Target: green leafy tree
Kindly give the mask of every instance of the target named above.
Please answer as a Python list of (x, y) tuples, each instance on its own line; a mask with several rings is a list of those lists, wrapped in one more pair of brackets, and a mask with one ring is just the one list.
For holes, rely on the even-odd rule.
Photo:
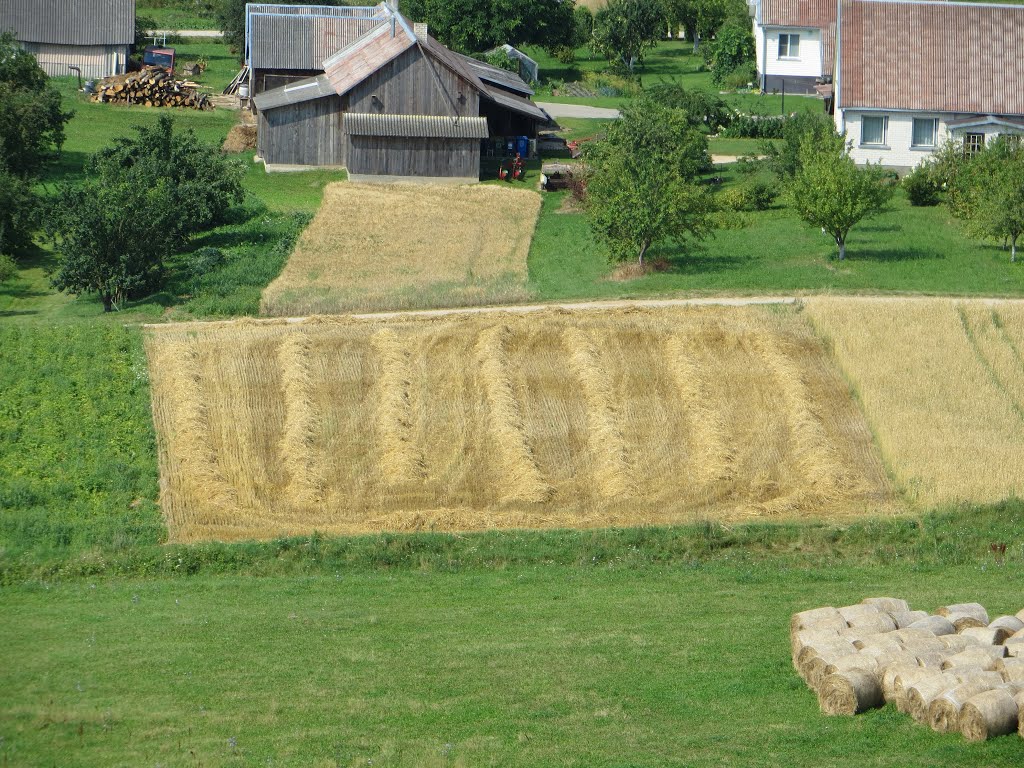
[(702, 50), (716, 84), (723, 84), (731, 74), (741, 67), (753, 63), (755, 58), (755, 43), (749, 24), (742, 26), (727, 22), (718, 30), (713, 41)]
[(801, 169), (801, 148), (805, 138), (809, 137), (812, 144), (816, 146), (829, 146), (838, 136), (832, 119), (824, 113), (808, 112), (799, 112), (785, 119), (782, 129), (781, 141), (763, 141), (760, 148), (762, 153), (767, 156), (769, 167), (784, 181), (792, 178)]
[(884, 184), (881, 169), (877, 166), (858, 167), (847, 153), (843, 137), (837, 135), (828, 139), (824, 144), (818, 143), (812, 133), (808, 133), (801, 144), (800, 167), (790, 183), (789, 190), (794, 208), (805, 222), (821, 229), (832, 237), (838, 247), (840, 261), (845, 259), (847, 238), (853, 226), (862, 220), (882, 211), (893, 191)]
[(175, 132), (172, 118), (165, 115), (153, 126), (136, 128), (135, 137), (121, 137), (91, 158), (84, 183), (61, 185), (45, 219), (46, 232), (54, 242), (59, 265), (51, 279), (55, 288), (77, 294), (98, 292), (106, 312), (118, 307), (131, 296), (160, 284), (166, 260), (195, 234), (223, 222), (231, 204), (242, 200), (241, 179), (245, 171), (237, 161), (226, 159), (215, 146), (199, 142), (193, 131)]
[(646, 93), (650, 98), (666, 107), (683, 110), (693, 125), (704, 128), (712, 133), (731, 124), (735, 116), (735, 111), (716, 95), (702, 89), (687, 89), (675, 82), (661, 82), (647, 88)]
[(710, 167), (706, 136), (696, 129), (683, 111), (669, 108), (648, 99), (641, 99), (622, 109), (622, 117), (609, 127), (607, 137), (589, 146), (585, 159), (587, 170), (586, 209), (594, 229), (606, 241), (612, 260), (623, 261), (636, 258), (641, 267), (652, 244), (667, 240), (683, 243), (687, 238), (700, 239), (710, 230), (711, 198), (697, 181), (697, 176)]
[(610, 0), (607, 6), (596, 13), (594, 20), (594, 48), (611, 61), (620, 64), (632, 74), (636, 64), (642, 62), (646, 52), (655, 46), (663, 30), (664, 9), (659, 0)]
[(574, 3), (570, 0), (405, 0), (401, 5), (401, 13), (416, 21), (427, 23), (431, 35), (450, 48), (466, 53), (483, 51), (498, 45), (507, 43), (517, 46), (532, 44), (552, 50), (572, 44), (574, 35)]
[(966, 223), (968, 231), (976, 236), (1002, 239), (1010, 245), (1011, 262), (1017, 261), (1017, 243), (1024, 231), (1024, 146), (1018, 138), (999, 137), (990, 143), (985, 149), (971, 157), (965, 157), (955, 178), (952, 193), (954, 204), (950, 209)]
[(33, 191), (34, 182), (47, 164), (56, 158), (64, 140), (64, 128), (72, 113), (63, 110), (59, 92), (50, 85), (47, 77), (33, 56), (22, 48), (9, 32), (0, 35), (0, 254), (11, 255), (28, 246), (37, 223), (38, 200)]

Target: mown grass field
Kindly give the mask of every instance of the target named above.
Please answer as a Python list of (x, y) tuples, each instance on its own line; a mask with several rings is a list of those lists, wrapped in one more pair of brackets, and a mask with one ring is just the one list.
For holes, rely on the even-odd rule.
[(703, 308), (622, 312), (583, 311), (378, 322), (320, 318), (310, 323), (152, 326), (147, 339), (162, 470), (162, 505), (173, 540), (262, 538), (313, 533), (361, 533), (385, 530), (472, 530), (492, 528), (595, 527), (800, 516), (833, 518), (890, 511), (890, 489), (865, 423), (810, 329), (790, 311)]
[(567, 567), (540, 562), (520, 567), (440, 573), (425, 569), (377, 572), (343, 570), (314, 576), (93, 581), (9, 587), (0, 592), (0, 641), (15, 663), (0, 666), (0, 753), (9, 765), (72, 764), (77, 765), (492, 766), (848, 766), (853, 754), (861, 765), (930, 767), (938, 765), (1018, 766), (1024, 743), (1014, 735), (975, 745), (922, 728), (890, 707), (853, 718), (825, 718), (789, 663), (788, 615), (823, 602), (850, 603), (875, 594), (898, 594), (927, 609), (956, 600), (982, 600), (993, 614), (1019, 610), (1023, 580), (1019, 562), (1000, 568), (975, 564), (936, 570), (898, 564), (863, 568), (829, 565), (789, 568), (773, 563), (696, 563), (634, 568), (608, 563)]

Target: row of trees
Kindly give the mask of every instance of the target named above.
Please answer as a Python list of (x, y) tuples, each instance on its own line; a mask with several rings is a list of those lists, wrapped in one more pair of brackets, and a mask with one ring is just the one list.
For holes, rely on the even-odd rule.
[[(642, 267), (652, 245), (670, 240), (681, 246), (704, 237), (712, 230), (718, 203), (701, 176), (711, 170), (705, 126), (714, 101), (672, 85), (654, 89), (622, 110), (622, 118), (611, 125), (606, 138), (589, 146), (585, 155), (586, 181), (586, 208), (595, 231), (604, 240), (614, 261), (637, 259)], [(878, 166), (857, 167), (848, 153), (845, 142), (825, 116), (806, 116), (795, 120), (780, 146), (772, 146), (769, 163), (794, 209), (806, 222), (827, 232), (837, 244), (840, 259), (845, 259), (847, 235), (856, 223), (883, 210), (893, 191)]]

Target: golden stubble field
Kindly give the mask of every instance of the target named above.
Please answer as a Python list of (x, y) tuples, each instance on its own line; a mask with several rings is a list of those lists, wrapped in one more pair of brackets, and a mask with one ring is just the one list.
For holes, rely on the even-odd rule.
[(860, 399), (886, 463), (905, 497), (924, 506), (961, 502), (992, 502), (1024, 493), (1024, 301), (864, 298), (816, 298), (806, 300), (806, 312), (832, 349), (833, 355)]
[(896, 506), (867, 424), (810, 326), (796, 311), (752, 307), (558, 311), (521, 315), (506, 313), (392, 321), (314, 318), (301, 323), (254, 321), (153, 327), (147, 335), (162, 481), (162, 502), (172, 540), (184, 541), (270, 537), (315, 532), (346, 534), (391, 530), (468, 530), (508, 527), (582, 527), (677, 523), (711, 518), (726, 521), (812, 516), (834, 518), (893, 510)]
[(405, 184), (388, 185), (345, 183), (329, 184), (316, 217), (301, 236), (281, 275), (265, 289), (261, 302), (262, 315), (285, 316), (522, 302), (530, 297), (527, 288), (527, 257), (541, 202), (538, 192), (487, 185), (462, 186)]

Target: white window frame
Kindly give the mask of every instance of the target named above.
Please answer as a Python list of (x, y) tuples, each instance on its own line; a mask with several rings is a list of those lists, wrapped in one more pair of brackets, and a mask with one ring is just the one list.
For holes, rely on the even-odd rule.
[[(887, 147), (888, 129), (888, 116), (869, 115), (865, 115), (861, 117), (860, 146), (865, 147)], [(881, 121), (882, 126), (881, 141), (869, 143), (865, 141), (865, 125), (868, 120), (877, 120)]]
[[(933, 149), (937, 146), (938, 140), (938, 118), (928, 118), (916, 117), (912, 119), (911, 148), (928, 149)], [(931, 122), (933, 126), (932, 130), (930, 143), (915, 143), (916, 125), (920, 122), (926, 121)]]
[[(799, 60), (800, 33), (780, 33), (778, 39), (778, 60)], [(783, 38), (786, 38), (785, 55), (783, 52)]]

